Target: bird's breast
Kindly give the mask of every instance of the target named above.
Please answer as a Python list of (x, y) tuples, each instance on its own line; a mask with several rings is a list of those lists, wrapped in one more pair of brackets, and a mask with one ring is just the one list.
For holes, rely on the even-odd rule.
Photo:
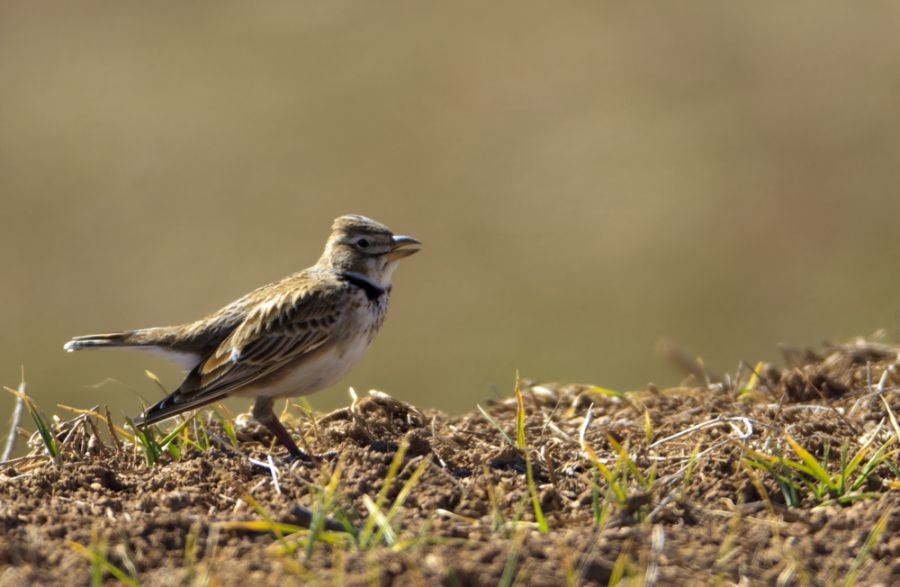
[(304, 357), (284, 367), (277, 372), (235, 392), (235, 395), (254, 397), (262, 396), (277, 397), (288, 397), (305, 395), (316, 392), (337, 382), (345, 375), (361, 360), (380, 329), (386, 315), (389, 297), (385, 295), (370, 301), (361, 293), (361, 299), (354, 300), (345, 319), (336, 324), (337, 331), (332, 334), (332, 342), (320, 351)]

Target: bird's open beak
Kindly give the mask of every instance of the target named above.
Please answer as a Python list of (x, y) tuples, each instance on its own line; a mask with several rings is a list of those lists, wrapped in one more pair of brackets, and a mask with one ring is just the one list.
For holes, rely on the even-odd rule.
[(392, 237), (393, 243), (393, 248), (387, 255), (390, 260), (398, 260), (411, 255), (419, 251), (420, 241), (408, 236), (398, 235)]

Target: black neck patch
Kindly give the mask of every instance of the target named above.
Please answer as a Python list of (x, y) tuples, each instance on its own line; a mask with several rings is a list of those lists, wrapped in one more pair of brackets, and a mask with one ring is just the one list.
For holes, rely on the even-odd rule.
[(356, 274), (345, 272), (340, 274), (342, 279), (364, 291), (369, 301), (373, 301), (376, 300), (386, 293), (386, 290), (374, 284), (368, 280)]

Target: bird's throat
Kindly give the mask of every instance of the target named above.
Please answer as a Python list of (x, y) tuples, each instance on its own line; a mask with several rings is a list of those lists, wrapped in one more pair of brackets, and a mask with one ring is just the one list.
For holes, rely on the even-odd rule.
[(366, 277), (356, 272), (345, 271), (340, 273), (340, 277), (352, 285), (363, 290), (369, 300), (373, 301), (377, 300), (388, 292), (390, 288), (385, 288), (373, 282)]

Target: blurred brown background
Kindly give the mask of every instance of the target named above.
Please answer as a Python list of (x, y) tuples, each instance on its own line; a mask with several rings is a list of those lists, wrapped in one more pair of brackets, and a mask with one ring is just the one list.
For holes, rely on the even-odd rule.
[(719, 370), (734, 370), (740, 360), (777, 359), (776, 342), (808, 344), (895, 328), (900, 301), (900, 197), (900, 3), (659, 3), (653, 9), (629, 3), (460, 2), (308, 2), (64, 3), (4, 2), (0, 8), (0, 265), (0, 382), (14, 387), (24, 363), (31, 393), (51, 412), (55, 401), (84, 407), (107, 401), (116, 413), (138, 413), (138, 393), (155, 400), (160, 392), (142, 374), (148, 367), (171, 388), (180, 381), (177, 369), (149, 355), (123, 352), (65, 354), (61, 346), (71, 335), (189, 321), (262, 284), (304, 267), (317, 259), (333, 217), (348, 212), (367, 214), (426, 243), (398, 272), (389, 320), (366, 360), (334, 389), (310, 398), (322, 410), (347, 403), (346, 387), (378, 388), (423, 406), (462, 411), (492, 394), (510, 392), (516, 368), (534, 379), (590, 382), (619, 389), (682, 379), (653, 349), (664, 336), (679, 342)]

